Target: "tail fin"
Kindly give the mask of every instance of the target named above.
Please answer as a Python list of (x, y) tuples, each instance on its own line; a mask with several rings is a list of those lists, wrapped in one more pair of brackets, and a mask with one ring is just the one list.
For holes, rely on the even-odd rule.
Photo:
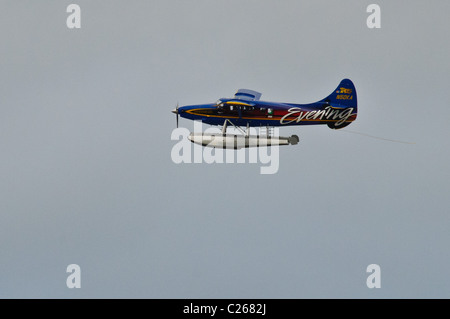
[(348, 110), (347, 113), (350, 112), (344, 122), (340, 121), (327, 124), (330, 128), (337, 129), (342, 128), (348, 125), (356, 119), (357, 113), (357, 96), (356, 89), (353, 83), (350, 79), (343, 79), (335, 90), (327, 97), (320, 101), (331, 105), (333, 108), (344, 109)]

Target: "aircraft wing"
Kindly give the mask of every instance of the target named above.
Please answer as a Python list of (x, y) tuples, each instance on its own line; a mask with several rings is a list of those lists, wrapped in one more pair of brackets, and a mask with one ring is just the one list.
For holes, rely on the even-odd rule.
[(235, 98), (238, 99), (249, 101), (258, 101), (260, 98), (262, 94), (256, 91), (251, 90), (247, 89), (239, 89), (235, 94)]

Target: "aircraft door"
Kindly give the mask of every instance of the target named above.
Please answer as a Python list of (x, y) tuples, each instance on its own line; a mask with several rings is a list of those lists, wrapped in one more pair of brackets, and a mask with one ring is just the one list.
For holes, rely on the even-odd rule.
[(239, 106), (237, 107), (238, 111), (239, 119), (242, 119), (243, 110), (241, 106)]

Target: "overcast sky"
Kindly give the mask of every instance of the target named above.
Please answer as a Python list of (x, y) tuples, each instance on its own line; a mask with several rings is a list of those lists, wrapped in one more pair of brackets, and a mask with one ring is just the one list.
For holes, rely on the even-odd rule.
[[(66, 25), (68, 1), (0, 1), (0, 298), (444, 298), (450, 298), (450, 218), (449, 119), (450, 81), (449, 1), (231, 1), (73, 1), (81, 7), (81, 29), (68, 29)], [(276, 175), (260, 175), (260, 164), (174, 164), (170, 153), (176, 142), (169, 139), (175, 126), (174, 106), (215, 102), (219, 97), (231, 97), (239, 87), (261, 91), (263, 100), (300, 103), (316, 102), (331, 93), (343, 78), (351, 78), (358, 93), (358, 119), (347, 128), (338, 132), (325, 126), (283, 127), (280, 134), (300, 136), (299, 145), (280, 147), (280, 166)], [(381, 29), (368, 29), (366, 6), (375, 2), (381, 7)], [(81, 266), (81, 289), (68, 289), (66, 268), (70, 263)], [(366, 266), (377, 263), (381, 268), (381, 289), (368, 289)], [(416, 144), (396, 143), (355, 134), (350, 131)], [(194, 124), (182, 118), (179, 125), (192, 130)]]

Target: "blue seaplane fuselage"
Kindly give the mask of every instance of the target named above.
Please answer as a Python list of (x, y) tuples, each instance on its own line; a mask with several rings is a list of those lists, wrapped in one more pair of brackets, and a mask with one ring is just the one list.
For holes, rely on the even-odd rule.
[(313, 125), (324, 124), (333, 129), (339, 129), (348, 125), (357, 118), (357, 96), (355, 87), (351, 80), (345, 78), (330, 95), (320, 101), (308, 104), (283, 103), (263, 101), (260, 100), (261, 93), (252, 90), (242, 89), (238, 90), (233, 98), (222, 98), (214, 103), (196, 105), (182, 106), (172, 111), (183, 118), (202, 121), (204, 123), (214, 125), (223, 125), (227, 120), (237, 126), (251, 127), (264, 126), (272, 127), (277, 126), (308, 125)]

